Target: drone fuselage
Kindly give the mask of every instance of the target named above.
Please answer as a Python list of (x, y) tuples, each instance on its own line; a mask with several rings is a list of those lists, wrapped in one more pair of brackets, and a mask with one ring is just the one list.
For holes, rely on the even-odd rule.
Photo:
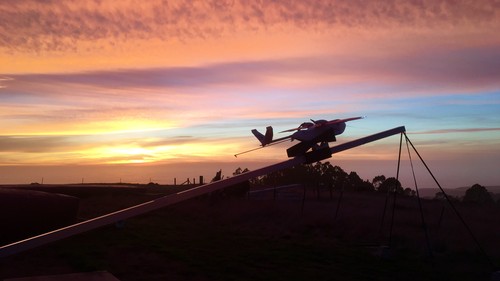
[(291, 135), (291, 139), (294, 140), (309, 142), (317, 140), (316, 142), (331, 142), (336, 140), (335, 136), (343, 133), (347, 125), (343, 122), (342, 123), (328, 124), (314, 127), (310, 127), (306, 129), (300, 130)]
[[(310, 120), (313, 122), (304, 122), (298, 127), (280, 132), (295, 132), (289, 136), (273, 139), (273, 130), (272, 126), (267, 126), (265, 134), (260, 133), (257, 129), (253, 129), (252, 132), (261, 144), (261, 148), (270, 145), (280, 143), (289, 139), (292, 141), (296, 140), (300, 142), (287, 149), (287, 153), (289, 157), (295, 157), (300, 155), (311, 154), (317, 155), (322, 158), (325, 155), (319, 155), (328, 148), (328, 143), (336, 141), (336, 135), (339, 135), (343, 133), (346, 127), (346, 122), (363, 118), (364, 117), (351, 117), (353, 118), (341, 119), (337, 119), (329, 121), (325, 120)], [(256, 150), (253, 149), (235, 155), (234, 156)], [(311, 159), (316, 159), (314, 155)], [(311, 148), (312, 152), (308, 153)]]

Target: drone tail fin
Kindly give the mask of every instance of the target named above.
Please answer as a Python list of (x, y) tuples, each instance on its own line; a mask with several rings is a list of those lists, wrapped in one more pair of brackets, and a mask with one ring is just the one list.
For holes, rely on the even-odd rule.
[(255, 129), (252, 130), (252, 132), (255, 136), (260, 142), (262, 146), (266, 146), (268, 144), (272, 142), (273, 136), (273, 130), (272, 126), (268, 126), (266, 129), (266, 131), (265, 135), (264, 135), (257, 130)]

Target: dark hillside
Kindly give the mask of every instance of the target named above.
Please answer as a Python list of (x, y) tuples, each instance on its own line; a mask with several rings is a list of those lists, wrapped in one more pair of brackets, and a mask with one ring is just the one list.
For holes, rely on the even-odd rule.
[[(343, 280), (487, 280), (493, 269), (480, 253), (450, 208), (439, 201), (424, 200), (423, 205), (434, 258), (430, 259), (415, 197), (399, 197), (396, 206), (391, 251), (379, 246), (388, 244), (392, 201), (389, 202), (382, 230), (380, 226), (384, 208), (385, 195), (367, 192), (345, 192), (336, 216), (339, 193), (320, 192), (319, 197), (315, 190), (309, 190), (303, 208), (301, 198), (294, 197), (262, 200), (229, 198), (213, 200), (208, 197), (190, 200), (171, 207), (147, 214), (127, 221), (124, 228), (109, 226), (1, 260), (0, 278), (55, 274), (100, 270), (106, 270), (123, 280)], [(459, 205), (459, 209), (482, 245), (496, 262), (500, 262), (500, 246), (498, 221), (500, 211), (497, 206), (484, 207)], [(166, 192), (167, 186), (156, 190), (140, 189), (119, 191), (103, 196), (88, 196), (80, 201), (86, 217), (101, 213), (124, 203), (146, 200)]]

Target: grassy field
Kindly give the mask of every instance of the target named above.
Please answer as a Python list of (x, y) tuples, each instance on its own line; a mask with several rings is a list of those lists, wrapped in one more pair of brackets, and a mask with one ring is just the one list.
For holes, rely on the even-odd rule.
[[(429, 255), (416, 198), (399, 198), (396, 205), (394, 226), (390, 249), (380, 246), (388, 245), (390, 218), (389, 209), (381, 229), (385, 196), (369, 193), (344, 193), (337, 217), (338, 194), (321, 193), (319, 199), (315, 191), (309, 190), (303, 207), (301, 200), (261, 200), (229, 198), (198, 198), (128, 220), (123, 228), (108, 226), (0, 260), (0, 278), (7, 278), (102, 270), (106, 270), (122, 280), (488, 280), (494, 269), (480, 252), (458, 219), (444, 202), (424, 201), (423, 207), (432, 250), (432, 257)], [(178, 191), (181, 187), (160, 187), (42, 186), (47, 191), (63, 193), (81, 198), (79, 218), (86, 219)], [(459, 210), (494, 263), (500, 264), (500, 211), (498, 206), (482, 207), (460, 205)]]

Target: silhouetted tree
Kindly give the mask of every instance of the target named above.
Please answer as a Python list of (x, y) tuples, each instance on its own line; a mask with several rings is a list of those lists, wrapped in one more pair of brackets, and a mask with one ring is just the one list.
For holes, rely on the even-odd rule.
[(375, 190), (378, 190), (379, 186), (386, 180), (386, 177), (383, 175), (379, 175), (375, 177), (374, 177), (372, 181), (372, 184)]
[[(323, 163), (319, 162), (312, 164), (300, 165), (274, 172), (259, 178), (258, 181), (261, 184), (276, 186), (277, 185), (283, 185), (299, 183), (306, 184), (321, 185), (331, 187), (338, 190), (344, 187), (348, 190), (359, 191), (373, 191), (374, 189), (373, 184), (369, 181), (363, 181), (356, 172), (346, 173), (341, 167), (332, 165), (328, 161)], [(385, 176), (379, 176), (382, 177), (385, 179)]]
[(240, 167), (238, 167), (235, 171), (234, 173), (233, 171), (233, 176), (235, 176), (249, 171), (247, 168), (243, 169)]
[(211, 182), (219, 181), (219, 180), (223, 179), (222, 172), (222, 170), (219, 170), (214, 177)]
[(359, 191), (373, 191), (373, 184), (368, 181), (363, 181), (356, 172), (350, 172), (347, 178), (348, 182), (346, 186), (348, 190)]
[[(434, 199), (437, 200), (446, 200), (445, 194), (441, 191), (436, 193)], [(455, 202), (459, 202), (460, 200), (456, 197), (449, 194), (446, 194), (446, 195), (450, 201)]]
[(411, 189), (412, 188), (405, 188), (403, 194), (406, 196), (416, 196), (416, 191)]
[(310, 175), (313, 179), (316, 184), (320, 184), (326, 186), (334, 186), (337, 177), (336, 172), (338, 172), (338, 168), (341, 170), (340, 168), (336, 166), (337, 167), (332, 166), (328, 161), (323, 163), (319, 162), (316, 163), (310, 167)]
[(335, 189), (341, 189), (342, 187), (347, 181), (348, 174), (340, 167), (338, 166), (334, 166), (331, 171), (333, 179), (333, 185)]
[(445, 200), (445, 198), (444, 193), (440, 191), (439, 193), (438, 191), (435, 195), (434, 199), (439, 200)]
[(266, 185), (277, 186), (281, 185), (285, 185), (299, 183), (309, 183), (314, 180), (313, 169), (311, 165), (298, 165), (293, 167), (285, 169), (271, 173), (259, 178), (259, 183)]
[(393, 177), (389, 177), (391, 178), (388, 178), (381, 183), (377, 190), (379, 192), (386, 192), (390, 191), (392, 192), (395, 190), (400, 194), (404, 192), (400, 182), (395, 178)]
[(467, 188), (465, 195), (463, 199), (463, 202), (474, 203), (485, 204), (489, 204), (494, 202), (492, 197), (485, 187), (478, 184), (475, 184), (468, 189)]

